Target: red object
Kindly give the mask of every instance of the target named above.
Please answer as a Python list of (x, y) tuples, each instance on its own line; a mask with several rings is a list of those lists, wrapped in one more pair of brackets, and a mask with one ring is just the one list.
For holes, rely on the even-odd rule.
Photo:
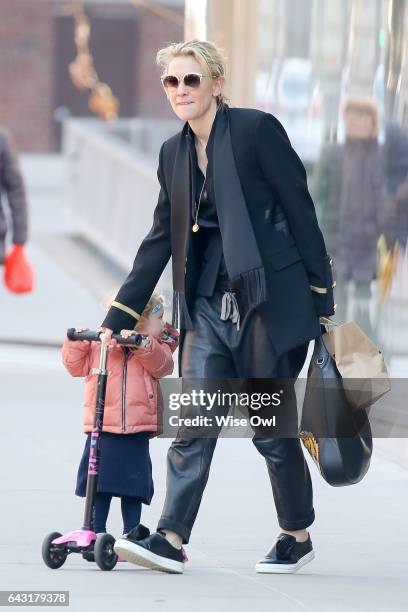
[(34, 277), (33, 270), (25, 254), (24, 245), (20, 244), (16, 244), (5, 258), (4, 277), (4, 281), (7, 288), (14, 293), (27, 293), (32, 292), (33, 288)]

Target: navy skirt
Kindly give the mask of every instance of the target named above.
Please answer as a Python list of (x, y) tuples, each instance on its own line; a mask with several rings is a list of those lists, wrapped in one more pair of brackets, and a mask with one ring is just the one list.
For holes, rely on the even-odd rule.
[[(135, 434), (116, 434), (108, 432), (103, 432), (101, 438), (101, 453), (97, 492), (106, 492), (118, 497), (127, 496), (140, 498), (143, 503), (150, 504), (154, 491), (151, 460), (149, 450), (149, 431), (143, 431)], [(91, 432), (87, 436), (84, 449), (78, 470), (75, 494), (82, 497), (86, 496), (86, 489)]]

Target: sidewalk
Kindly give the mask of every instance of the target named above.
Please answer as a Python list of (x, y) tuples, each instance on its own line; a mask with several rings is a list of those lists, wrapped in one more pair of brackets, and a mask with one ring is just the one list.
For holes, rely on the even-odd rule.
[(28, 196), (30, 208), (30, 239), (27, 246), (27, 254), (33, 266), (35, 274), (35, 291), (28, 295), (15, 295), (7, 291), (2, 282), (0, 286), (0, 301), (2, 315), (0, 321), (0, 339), (15, 339), (61, 343), (67, 328), (78, 324), (82, 324), (93, 327), (103, 320), (104, 309), (97, 303), (88, 290), (77, 282), (74, 276), (67, 273), (44, 248), (50, 236), (60, 237), (68, 234), (68, 230), (65, 226), (62, 203), (62, 169), (60, 159), (56, 156), (45, 156), (39, 161), (34, 155), (24, 159), (22, 166), (28, 189)]
[[(309, 528), (317, 557), (295, 575), (257, 575), (252, 567), (271, 546), (279, 530), (265, 463), (249, 439), (219, 439), (209, 480), (187, 552), (190, 558), (183, 576), (162, 574), (124, 563), (104, 573), (78, 556), (70, 556), (60, 570), (51, 571), (41, 560), (41, 544), (45, 535), (54, 530), (62, 532), (81, 527), (83, 501), (74, 495), (76, 472), (83, 446), (82, 421), (83, 380), (71, 378), (61, 365), (59, 349), (25, 348), (2, 343), (0, 347), (0, 378), (2, 405), (0, 424), (0, 463), (2, 471), (0, 590), (69, 590), (71, 610), (120, 610), (213, 611), (300, 612), (401, 612), (406, 611), (408, 563), (404, 545), (407, 541), (408, 471), (384, 459), (375, 446), (370, 470), (360, 484), (335, 489), (324, 482), (307, 455), (313, 482), (316, 522)], [(0, 289), (1, 310), (0, 337), (60, 343), (68, 327), (80, 323), (94, 328), (102, 320), (105, 311), (92, 290), (84, 287), (75, 276), (73, 263), (49, 256), (41, 240), (64, 233), (58, 160), (48, 159), (47, 174), (55, 180), (54, 186), (41, 181), (41, 172), (27, 161), (32, 209), (33, 238), (27, 250), (37, 274), (37, 291), (31, 296), (13, 296)], [(150, 443), (156, 491), (151, 505), (143, 508), (142, 522), (155, 530), (165, 494), (166, 452), (171, 440), (155, 439)], [(119, 502), (114, 498), (108, 528), (115, 537), (121, 533)]]
[[(0, 589), (61, 589), (70, 591), (72, 610), (109, 610), (113, 607), (129, 612), (139, 608), (146, 612), (162, 609), (167, 611), (248, 610), (283, 612), (307, 611), (322, 612), (402, 612), (406, 610), (408, 565), (404, 544), (407, 540), (406, 509), (408, 505), (408, 471), (384, 460), (375, 453), (368, 473), (360, 484), (344, 488), (333, 488), (325, 484), (309, 460), (314, 489), (316, 520), (310, 530), (317, 558), (295, 575), (257, 575), (253, 569), (254, 564), (269, 548), (279, 531), (265, 464), (249, 439), (219, 439), (208, 484), (187, 552), (190, 558), (183, 576), (167, 575), (122, 563), (109, 573), (104, 573), (78, 556), (70, 556), (61, 570), (48, 570), (41, 560), (41, 541), (52, 530), (63, 532), (80, 527), (82, 522), (82, 500), (74, 496), (75, 477), (84, 439), (82, 433), (82, 381), (45, 366), (34, 371), (28, 366), (5, 369), (3, 363), (0, 375), (3, 405), (8, 409), (2, 411), (0, 459), (3, 469), (0, 520), (2, 525)], [(143, 508), (142, 522), (155, 530), (165, 493), (165, 455), (171, 440), (155, 440), (150, 444), (154, 471), (155, 493), (152, 504)], [(119, 504), (115, 498), (108, 526), (109, 531), (118, 537), (121, 527)]]

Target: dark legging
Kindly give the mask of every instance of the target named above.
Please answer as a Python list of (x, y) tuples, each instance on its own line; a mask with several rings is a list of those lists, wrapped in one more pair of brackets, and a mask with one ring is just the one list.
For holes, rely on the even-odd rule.
[[(121, 510), (123, 521), (123, 533), (128, 533), (131, 529), (139, 524), (141, 515), (141, 501), (138, 497), (121, 496)], [(94, 514), (94, 531), (97, 533), (106, 532), (106, 524), (109, 512), (112, 496), (110, 493), (97, 493)]]

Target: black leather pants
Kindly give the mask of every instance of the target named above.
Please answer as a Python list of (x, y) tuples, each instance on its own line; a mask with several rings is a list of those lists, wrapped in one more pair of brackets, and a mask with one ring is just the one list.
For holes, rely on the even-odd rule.
[[(239, 332), (232, 318), (225, 320), (220, 319), (223, 291), (216, 291), (212, 297), (196, 296), (192, 312), (194, 329), (187, 331), (184, 342), (181, 366), (182, 378), (242, 378), (297, 377), (301, 366), (297, 368), (289, 352), (278, 357), (266, 332), (263, 320), (257, 310), (250, 312), (240, 324)], [(167, 490), (163, 511), (157, 528), (167, 528), (182, 536), (184, 545), (188, 543), (193, 525), (196, 518), (207, 481), (217, 437), (183, 437), (181, 427), (176, 438), (172, 443), (167, 453)], [(312, 524), (315, 518), (311, 477), (304, 457), (299, 438), (281, 438), (266, 436), (256, 431), (252, 440), (258, 451), (265, 457), (280, 527), (289, 530), (303, 529)], [(297, 419), (297, 410), (293, 417)]]

